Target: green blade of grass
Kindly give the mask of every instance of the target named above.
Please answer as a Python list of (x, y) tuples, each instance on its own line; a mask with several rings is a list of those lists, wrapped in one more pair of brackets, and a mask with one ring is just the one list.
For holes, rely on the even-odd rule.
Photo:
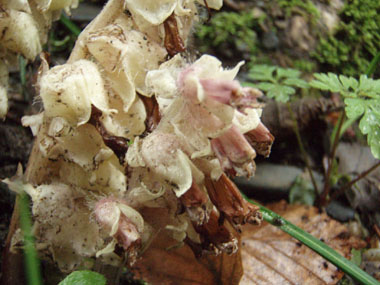
[(27, 62), (24, 57), (20, 54), (18, 55), (19, 73), (21, 86), (21, 90), (24, 100), (28, 101), (28, 98), (26, 90), (26, 68)]
[(369, 77), (371, 77), (375, 71), (378, 64), (379, 64), (380, 60), (380, 51), (377, 52), (377, 53), (371, 61), (366, 71), (366, 75)]
[(61, 15), (60, 22), (72, 32), (75, 36), (79, 36), (80, 32), (81, 34), (81, 29), (74, 23), (64, 14), (62, 13)]
[(353, 263), (348, 260), (342, 256), (334, 250), (318, 239), (294, 225), (277, 214), (261, 205), (255, 202), (244, 196), (245, 199), (251, 203), (259, 206), (264, 220), (280, 229), (301, 242), (308, 247), (320, 255), (333, 264), (348, 275), (357, 281), (362, 284), (371, 285), (380, 285), (380, 283)]
[(20, 210), (20, 224), (24, 239), (24, 245), (25, 267), (27, 279), (29, 285), (42, 285), (42, 280), (40, 268), (40, 263), (34, 243), (35, 242), (34, 237), (32, 231), (32, 222), (31, 215), (29, 207), (29, 196), (25, 193), (19, 194)]

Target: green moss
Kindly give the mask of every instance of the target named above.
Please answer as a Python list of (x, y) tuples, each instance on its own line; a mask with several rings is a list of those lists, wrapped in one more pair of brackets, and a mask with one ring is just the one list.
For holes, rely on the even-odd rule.
[(312, 61), (305, 59), (299, 59), (293, 61), (293, 66), (294, 68), (307, 73), (310, 73), (316, 70), (316, 63)]
[(203, 53), (211, 46), (211, 47), (217, 48), (226, 43), (239, 50), (243, 49), (253, 53), (256, 51), (257, 39), (257, 35), (253, 28), (256, 26), (261, 19), (255, 19), (252, 13), (242, 12), (238, 13), (234, 12), (221, 12), (214, 15), (211, 19), (209, 24), (202, 25), (197, 29), (195, 34), (198, 39), (202, 43), (200, 48)]
[(312, 23), (316, 23), (317, 19), (321, 16), (320, 15), (319, 11), (311, 0), (276, 0), (280, 8), (284, 10), (285, 12), (286, 17), (290, 17), (291, 16), (295, 13), (299, 13), (303, 16), (308, 17)]
[(366, 0), (349, 0), (340, 13), (341, 21), (333, 35), (326, 38), (321, 38), (315, 53), (312, 55), (321, 63), (327, 65), (328, 70), (334, 69), (335, 72), (353, 76), (361, 74), (365, 72), (371, 60), (380, 48), (380, 1)]

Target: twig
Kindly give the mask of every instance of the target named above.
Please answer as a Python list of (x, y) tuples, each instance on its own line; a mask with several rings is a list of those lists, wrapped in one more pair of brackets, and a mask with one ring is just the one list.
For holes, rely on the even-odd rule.
[(341, 130), (345, 116), (345, 111), (342, 111), (339, 118), (338, 125), (335, 132), (334, 137), (333, 143), (330, 155), (329, 155), (327, 172), (325, 176), (324, 187), (322, 194), (320, 195), (319, 202), (319, 206), (321, 207), (325, 205), (327, 196), (329, 194), (330, 188), (330, 178), (332, 170), (333, 160), (334, 162), (335, 155), (339, 140)]
[(380, 161), (379, 161), (367, 170), (358, 175), (357, 177), (341, 187), (340, 189), (333, 193), (330, 200), (332, 200), (338, 197), (342, 194), (353, 185), (360, 180), (365, 177), (370, 173), (380, 166)]
[(307, 155), (307, 154), (304, 148), (299, 130), (298, 122), (297, 121), (294, 113), (291, 107), (290, 102), (287, 102), (287, 106), (291, 117), (293, 122), (293, 129), (295, 133), (297, 140), (301, 153), (302, 156), (305, 163), (311, 179), (314, 189), (316, 195), (318, 195), (318, 188), (314, 177), (312, 171)]

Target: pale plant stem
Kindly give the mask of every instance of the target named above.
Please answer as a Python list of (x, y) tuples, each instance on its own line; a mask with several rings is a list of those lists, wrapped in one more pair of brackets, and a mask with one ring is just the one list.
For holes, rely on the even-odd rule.
[(308, 159), (307, 154), (304, 147), (299, 130), (298, 122), (297, 121), (294, 113), (291, 107), (290, 102), (287, 102), (287, 106), (291, 117), (293, 122), (293, 129), (296, 136), (300, 151), (307, 168), (312, 183), (314, 188), (315, 194), (318, 195), (318, 188)]

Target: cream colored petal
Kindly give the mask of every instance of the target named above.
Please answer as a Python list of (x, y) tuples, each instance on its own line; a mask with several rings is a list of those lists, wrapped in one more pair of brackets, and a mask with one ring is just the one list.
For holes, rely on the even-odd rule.
[(135, 205), (139, 206), (143, 205), (149, 207), (156, 207), (160, 206), (154, 201), (157, 199), (163, 196), (165, 192), (165, 188), (163, 187), (158, 191), (157, 192), (153, 192), (151, 191), (142, 183), (140, 187), (137, 187), (133, 189), (127, 193), (127, 200), (131, 201), (133, 204), (130, 205)]
[(260, 121), (261, 109), (246, 108), (245, 111), (246, 115), (236, 110), (235, 111), (235, 115), (233, 119), (233, 124), (238, 127), (239, 131), (244, 134), (245, 133), (256, 128), (259, 125)]
[[(120, 113), (122, 111), (127, 113), (136, 100), (136, 92), (134, 84), (128, 72), (125, 72), (125, 70), (117, 70), (111, 73), (105, 73), (107, 80), (107, 82), (112, 89), (120, 98), (123, 102), (118, 102), (117, 106), (111, 102), (112, 108), (119, 110)], [(112, 102), (112, 97), (111, 100)]]
[(127, 152), (126, 155), (126, 160), (129, 166), (134, 167), (145, 167), (146, 165), (144, 159), (141, 154), (141, 148), (143, 141), (138, 137), (137, 136), (133, 142), (132, 146), (129, 147)]
[(158, 25), (164, 22), (166, 18), (170, 16), (173, 12), (176, 7), (178, 0), (157, 0), (153, 1), (149, 0), (141, 0), (137, 1), (133, 0), (126, 0), (127, 7), (130, 11), (134, 17), (141, 17), (153, 25)]
[(117, 203), (117, 205), (120, 210), (136, 227), (139, 233), (142, 233), (144, 230), (144, 220), (139, 212), (123, 203)]
[(64, 9), (75, 8), (78, 6), (78, 0), (35, 0), (37, 3), (39, 9), (43, 12), (51, 11), (55, 11), (60, 9)]
[(64, 156), (67, 161), (73, 162), (77, 164), (87, 171), (91, 171), (98, 168), (99, 164), (101, 164), (104, 158), (100, 160), (98, 156), (101, 152), (101, 150), (106, 148), (101, 137), (94, 127), (86, 124), (77, 128), (71, 135), (55, 138), (58, 143), (57, 146)]
[(38, 133), (43, 122), (43, 116), (44, 116), (43, 112), (38, 114), (29, 116), (24, 116), (21, 118), (21, 122), (24, 127), (30, 127), (34, 137), (35, 136), (38, 134)]
[(128, 139), (133, 140), (135, 136), (137, 136), (143, 133), (145, 129), (146, 111), (144, 104), (140, 98), (136, 97), (134, 102), (132, 102), (131, 106), (128, 112), (125, 112), (123, 108), (123, 103), (119, 98), (115, 96), (111, 96), (110, 101), (110, 106), (118, 111), (116, 114), (112, 114), (103, 116), (102, 121), (107, 131), (112, 135), (124, 137)]
[(72, 270), (76, 264), (80, 263), (84, 256), (93, 256), (99, 250), (103, 243), (99, 236), (99, 229), (96, 223), (90, 218), (91, 212), (86, 205), (82, 191), (78, 191), (62, 183), (54, 182), (49, 185), (41, 185), (34, 189), (34, 195), (32, 195), (33, 205), (32, 211), (35, 218), (35, 228), (38, 242), (44, 242), (48, 244), (54, 259), (62, 270)]
[(116, 70), (120, 62), (124, 56), (127, 48), (126, 39), (123, 28), (120, 25), (112, 24), (98, 31), (91, 33), (87, 41), (87, 47), (89, 51), (103, 67), (107, 72), (112, 72)]
[(205, 78), (203, 79), (210, 78), (215, 79), (230, 80), (234, 80), (240, 68), (244, 63), (244, 61), (239, 62), (233, 69), (223, 69), (222, 64), (216, 57), (208, 55), (204, 55), (196, 61), (192, 65), (195, 70), (194, 73), (200, 78)]
[(1, 2), (6, 2), (6, 8), (15, 10), (31, 14), (30, 6), (29, 5), (28, 0), (10, 0), (6, 1), (0, 1)]
[(92, 172), (88, 172), (78, 165), (71, 162), (61, 162), (59, 173), (61, 181), (67, 184), (99, 193), (116, 196), (121, 195), (126, 191), (126, 178), (124, 174), (124, 169), (120, 165), (116, 157), (112, 156), (111, 158), (101, 163), (98, 168)]
[(137, 31), (132, 30), (128, 33), (127, 38), (128, 49), (126, 51), (126, 55), (123, 59), (121, 69), (129, 73), (131, 78), (135, 85), (136, 90), (143, 95), (147, 95), (149, 94), (145, 84), (145, 80), (146, 74), (149, 70), (153, 70), (159, 68), (159, 63), (163, 61), (167, 53), (165, 49), (156, 43), (151, 41), (143, 34)]
[(2, 37), (1, 44), (5, 47), (9, 49), (14, 52), (23, 54), (26, 58), (32, 60), (41, 52), (42, 48), (40, 40), (39, 35), (37, 24), (33, 18), (30, 14), (14, 10), (9, 10), (7, 11), (0, 12), (0, 30)]
[[(207, 4), (209, 8), (213, 9), (218, 10), (223, 6), (223, 0), (207, 0)], [(199, 4), (204, 5), (205, 5), (205, 1), (203, 0), (196, 0)]]
[(52, 68), (41, 77), (40, 82), (40, 95), (43, 101), (46, 116), (53, 117), (59, 116), (67, 120), (70, 124), (79, 125), (86, 123), (89, 119), (91, 114), (91, 103), (105, 113), (109, 113), (108, 105), (104, 88), (104, 84), (96, 65), (88, 60), (80, 60), (72, 64), (66, 64)]

